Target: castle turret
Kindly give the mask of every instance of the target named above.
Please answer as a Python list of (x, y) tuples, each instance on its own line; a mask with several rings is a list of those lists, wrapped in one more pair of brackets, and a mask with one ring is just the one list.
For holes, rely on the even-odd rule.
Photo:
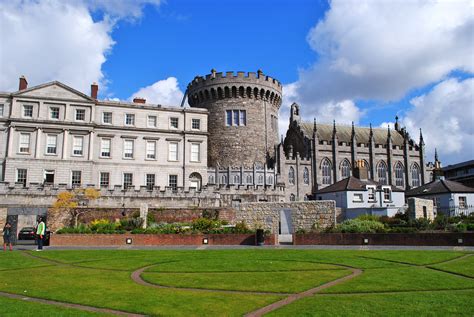
[(187, 87), (189, 106), (194, 107), (206, 108), (209, 112), (208, 121), (208, 165), (213, 166), (252, 166), (256, 164), (273, 166), (275, 161), (275, 147), (278, 143), (278, 112), (281, 104), (282, 86), (279, 81), (263, 74), (261, 70), (256, 73), (250, 72), (246, 74), (242, 71), (236, 74), (232, 72), (222, 73), (214, 71), (204, 77), (197, 76)]

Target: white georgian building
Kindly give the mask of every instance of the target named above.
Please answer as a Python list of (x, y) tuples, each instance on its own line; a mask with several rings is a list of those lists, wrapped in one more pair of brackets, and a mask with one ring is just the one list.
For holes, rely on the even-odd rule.
[(207, 110), (196, 108), (176, 108), (146, 103), (144, 99), (137, 98), (132, 102), (98, 101), (97, 97), (98, 85), (91, 85), (91, 97), (56, 81), (29, 88), (25, 78), (21, 77), (19, 91), (12, 93), (0, 93), (0, 180), (5, 182), (36, 183), (66, 184), (70, 186), (81, 186), (90, 185), (112, 188), (116, 186), (138, 188), (143, 185), (151, 188), (155, 186), (166, 187), (200, 188), (203, 180), (207, 180)]

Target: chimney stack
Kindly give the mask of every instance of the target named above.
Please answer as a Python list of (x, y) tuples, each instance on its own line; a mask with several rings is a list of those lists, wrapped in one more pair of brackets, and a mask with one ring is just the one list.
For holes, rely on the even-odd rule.
[(96, 99), (97, 99), (98, 93), (98, 84), (95, 82), (91, 84), (91, 98)]
[(146, 99), (144, 98), (139, 97), (135, 97), (133, 100), (133, 103), (145, 104), (146, 103)]
[(357, 160), (356, 162), (356, 166), (354, 170), (354, 177), (355, 177), (361, 180), (368, 180), (368, 170), (366, 165), (365, 167), (365, 162), (362, 160)]
[(28, 84), (26, 79), (25, 76), (22, 75), (19, 79), (19, 89), (20, 91), (23, 90), (27, 89)]

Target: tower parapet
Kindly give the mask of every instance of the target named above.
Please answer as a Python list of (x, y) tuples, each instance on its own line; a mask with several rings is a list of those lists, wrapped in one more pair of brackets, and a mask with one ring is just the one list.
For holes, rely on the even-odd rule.
[(256, 164), (262, 166), (266, 163), (269, 167), (273, 167), (275, 160), (275, 146), (279, 143), (278, 134), (278, 113), (282, 100), (282, 85), (278, 80), (266, 75), (260, 70), (256, 72), (229, 72), (223, 73), (211, 69), (211, 73), (205, 76), (197, 76), (187, 85), (188, 102), (191, 107), (205, 108), (209, 111), (208, 122), (208, 165), (216, 167), (232, 167), (243, 166), (250, 167)]
[(282, 84), (277, 80), (269, 76), (264, 75), (262, 71), (244, 73), (246, 72), (228, 72), (224, 73), (211, 70), (211, 74), (204, 76), (196, 76), (191, 83), (188, 84), (188, 103), (193, 107), (198, 107), (203, 103), (210, 100), (214, 100), (232, 98), (244, 98), (264, 100), (279, 108), (281, 104), (282, 92)]

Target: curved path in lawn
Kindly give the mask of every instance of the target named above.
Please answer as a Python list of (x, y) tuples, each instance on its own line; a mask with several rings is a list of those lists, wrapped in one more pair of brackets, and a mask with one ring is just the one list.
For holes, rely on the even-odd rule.
[[(144, 271), (160, 264), (149, 265), (133, 271), (130, 278), (136, 283), (144, 286), (165, 289), (170, 289), (209, 292), (217, 292), (233, 294), (279, 295), (286, 296), (285, 298), (247, 314), (244, 316), (251, 317), (255, 317), (260, 316), (292, 303), (297, 300), (317, 294), (323, 290), (336, 285), (343, 283), (356, 277), (363, 273), (362, 269), (351, 267), (344, 265), (331, 263), (331, 265), (337, 266), (351, 271), (351, 274), (323, 284), (305, 291), (296, 294), (292, 293), (265, 292), (249, 291), (226, 290), (218, 289), (194, 288), (167, 286), (146, 282), (141, 276)], [(123, 311), (76, 304), (21, 295), (4, 292), (0, 292), (0, 296), (15, 299), (35, 302), (76, 309), (86, 311), (113, 314), (119, 316), (141, 317), (146, 315), (130, 313)], [(447, 273), (472, 279), (472, 277), (464, 276), (460, 274), (430, 267), (430, 265), (457, 261), (474, 255), (474, 254), (465, 254), (465, 255), (441, 262), (422, 265), (415, 265), (411, 263), (389, 260), (387, 261), (395, 262), (442, 271)], [(66, 263), (34, 255), (28, 252), (22, 252), (23, 255), (42, 260), (51, 264), (78, 267), (82, 266), (71, 263)], [(345, 294), (331, 294), (334, 295), (353, 295), (357, 293)], [(385, 292), (388, 293), (396, 293), (394, 292)]]
[(244, 316), (250, 317), (254, 317), (261, 316), (272, 311), (287, 305), (297, 300), (307, 297), (311, 296), (327, 288), (337, 285), (346, 281), (354, 278), (358, 276), (364, 272), (360, 269), (356, 268), (345, 267), (353, 271), (350, 275), (337, 279), (319, 286), (300, 293), (290, 295), (286, 298), (254, 311), (247, 314)]
[(344, 282), (353, 278), (363, 273), (361, 269), (350, 267), (343, 265), (330, 263), (332, 265), (344, 268), (353, 272), (349, 275), (326, 283), (297, 294), (289, 293), (264, 292), (248, 291), (224, 290), (218, 289), (193, 288), (166, 286), (147, 282), (140, 276), (143, 272), (152, 267), (156, 266), (156, 264), (144, 267), (134, 271), (131, 275), (132, 280), (141, 285), (158, 288), (162, 288), (182, 290), (214, 292), (246, 294), (269, 295), (283, 295), (288, 297), (259, 309), (244, 316), (261, 316), (264, 314), (289, 304), (299, 299), (310, 296), (325, 289)]

